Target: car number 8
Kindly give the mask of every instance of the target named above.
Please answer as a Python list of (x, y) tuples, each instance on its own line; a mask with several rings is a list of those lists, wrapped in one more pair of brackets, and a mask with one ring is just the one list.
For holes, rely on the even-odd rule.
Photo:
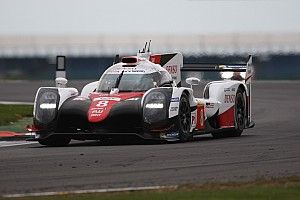
[(99, 107), (106, 107), (107, 106), (109, 101), (99, 101), (96, 106)]

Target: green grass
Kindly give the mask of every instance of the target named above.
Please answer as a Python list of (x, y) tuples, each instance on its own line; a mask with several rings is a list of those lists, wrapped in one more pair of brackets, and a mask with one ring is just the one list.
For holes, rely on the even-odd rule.
[(37, 197), (15, 198), (9, 198), (12, 200), (48, 200), (52, 199), (63, 200), (131, 200), (137, 200), (141, 199), (146, 200), (180, 200), (184, 199), (191, 200), (199, 200), (203, 199), (208, 200), (226, 199), (250, 200), (254, 199), (263, 200), (270, 199), (274, 200), (291, 199), (300, 199), (300, 177), (293, 177), (291, 178), (284, 178), (265, 181), (257, 181), (246, 183), (237, 183), (215, 184), (193, 185), (189, 185), (181, 186), (175, 189), (170, 189), (147, 191), (126, 192), (106, 193), (101, 193), (83, 194), (77, 195), (73, 194), (54, 196)]
[(14, 124), (14, 123), (24, 118), (28, 118), (32, 117), (33, 107), (32, 105), (4, 105), (0, 104), (0, 127), (3, 126), (15, 125)]
[(27, 132), (26, 127), (28, 125), (33, 123), (32, 117), (27, 117), (23, 118), (15, 122), (10, 122), (10, 124), (8, 125), (0, 126), (0, 131), (10, 131), (14, 132), (21, 133)]

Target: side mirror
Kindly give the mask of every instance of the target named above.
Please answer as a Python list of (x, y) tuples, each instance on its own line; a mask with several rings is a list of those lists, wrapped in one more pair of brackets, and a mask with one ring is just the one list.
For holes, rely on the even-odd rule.
[(62, 77), (59, 77), (55, 79), (56, 85), (56, 87), (63, 88), (65, 88), (68, 81), (67, 79)]
[(195, 77), (191, 77), (186, 79), (186, 83), (188, 84), (192, 87), (194, 85), (199, 85), (200, 81), (201, 80)]
[(66, 69), (66, 65), (65, 67), (66, 63), (66, 57), (64, 56), (57, 56), (56, 59), (56, 71), (65, 71)]

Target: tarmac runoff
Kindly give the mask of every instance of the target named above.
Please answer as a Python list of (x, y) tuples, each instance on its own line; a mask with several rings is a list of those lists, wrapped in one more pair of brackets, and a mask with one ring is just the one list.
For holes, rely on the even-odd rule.
[(0, 195), (26, 194), (30, 193), (37, 194), (54, 193), (91, 190), (104, 190), (110, 188), (130, 188), (154, 186), (170, 186), (186, 184), (214, 182), (243, 181), (254, 180), (261, 177), (275, 177), (300, 176), (300, 127), (297, 120), (300, 112), (300, 81), (291, 82), (255, 82), (252, 89), (253, 97), (253, 116), (256, 126), (252, 129), (246, 130), (241, 137), (233, 138), (214, 139), (209, 135), (203, 136), (192, 142), (184, 143), (152, 145), (137, 144), (131, 145), (126, 144), (106, 145), (96, 142), (73, 142), (67, 147), (44, 147), (36, 143), (0, 148), (0, 181), (1, 185), (0, 190)]
[(7, 147), (19, 146), (24, 145), (28, 145), (38, 143), (36, 142), (30, 142), (22, 140), (21, 141), (17, 141), (13, 140), (14, 141), (0, 141), (0, 148)]
[(34, 133), (18, 133), (10, 131), (0, 131), (0, 148), (3, 147), (17, 146), (24, 145), (33, 144), (38, 142), (29, 142), (25, 140), (28, 138), (34, 136)]

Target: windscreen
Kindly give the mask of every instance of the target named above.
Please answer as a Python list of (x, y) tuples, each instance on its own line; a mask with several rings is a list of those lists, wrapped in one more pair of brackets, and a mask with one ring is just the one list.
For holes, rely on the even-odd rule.
[(110, 92), (110, 90), (116, 86), (117, 79), (120, 78), (119, 83), (118, 88), (120, 92), (144, 91), (146, 91), (160, 84), (160, 73), (156, 72), (155, 73), (147, 74), (129, 74), (125, 73), (120, 77), (120, 74), (104, 74), (100, 79), (99, 85), (97, 91), (100, 92)]

